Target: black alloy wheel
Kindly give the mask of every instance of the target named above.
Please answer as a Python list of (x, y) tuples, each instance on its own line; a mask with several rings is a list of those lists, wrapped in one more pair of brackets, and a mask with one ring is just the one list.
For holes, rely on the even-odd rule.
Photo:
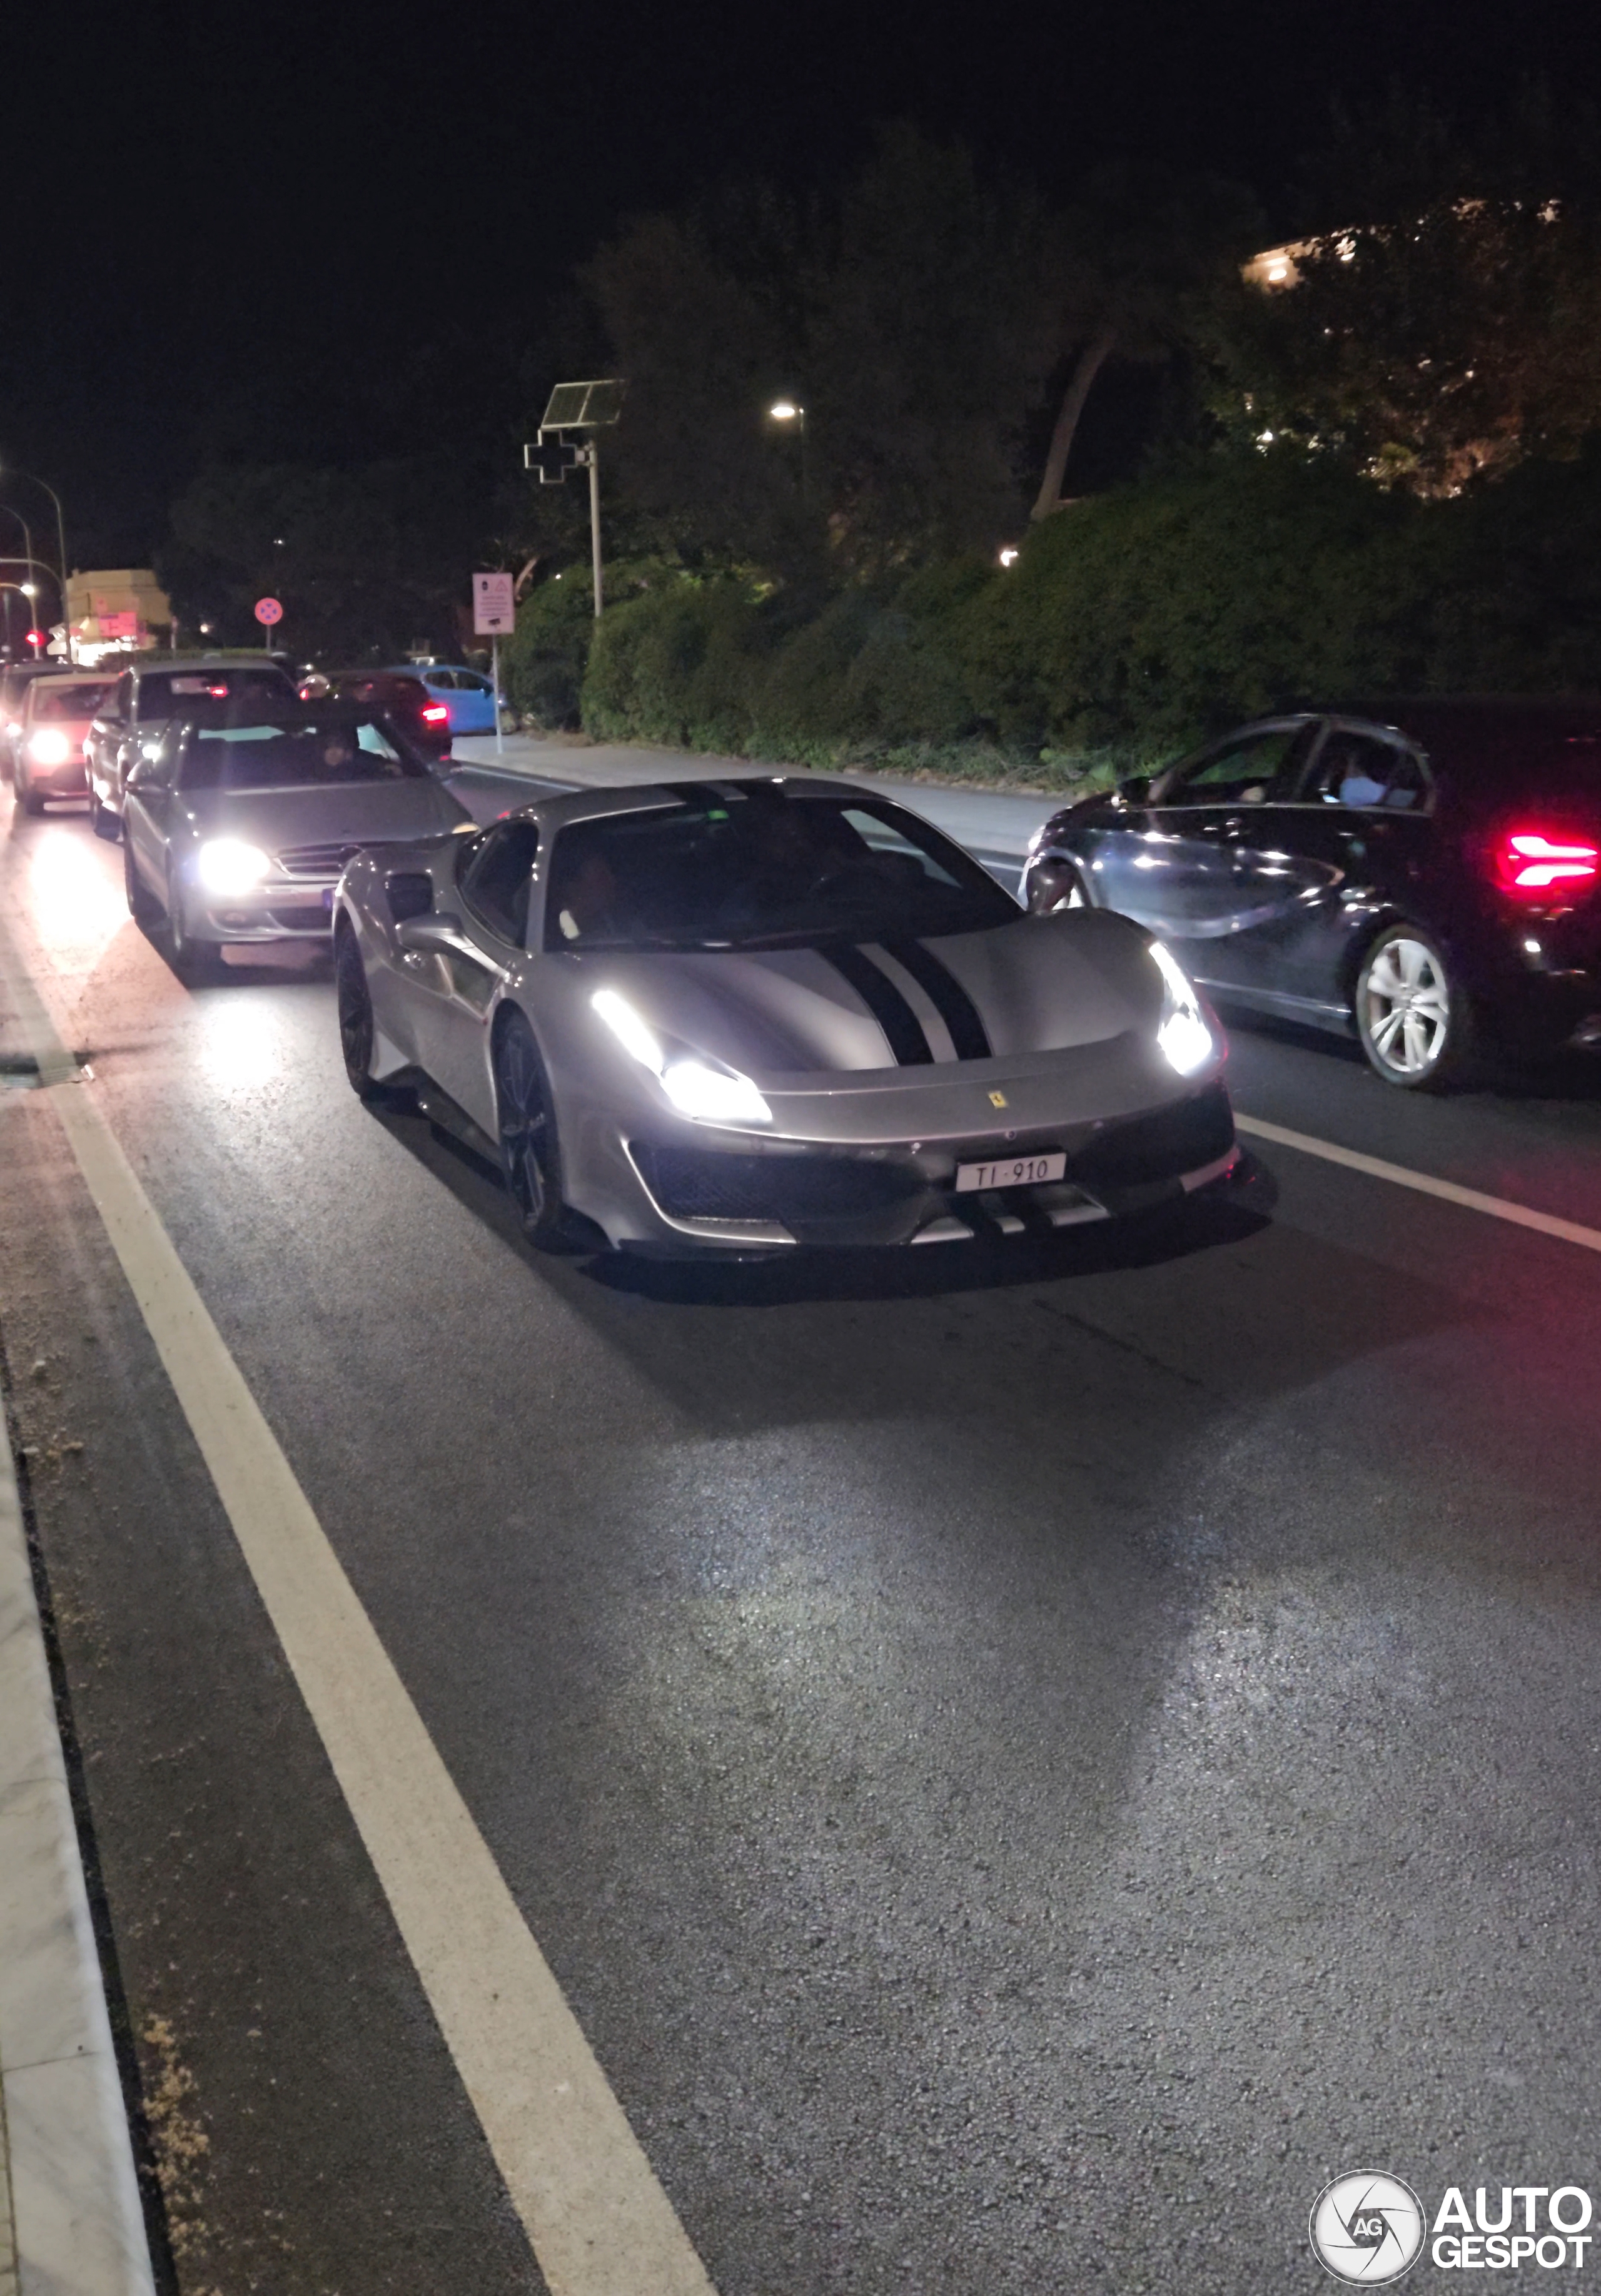
[(181, 890), (169, 866), (167, 880), (167, 938), (169, 960), (174, 971), (188, 983), (198, 984), (220, 979), (222, 971), (221, 947), (218, 944), (198, 939), (189, 931)]
[(1353, 1004), (1361, 1044), (1372, 1068), (1387, 1083), (1405, 1089), (1435, 1090), (1460, 1078), (1470, 1059), (1473, 1031), (1470, 1001), (1438, 942), (1422, 928), (1402, 922), (1383, 931), (1365, 955), (1356, 981)]
[(144, 931), (150, 931), (159, 923), (161, 914), (160, 906), (137, 873), (131, 848), (124, 844), (124, 869), (125, 889), (128, 909), (135, 921)]
[(337, 931), (334, 963), (337, 1013), (342, 1057), (350, 1086), (364, 1102), (370, 1103), (384, 1097), (384, 1087), (371, 1075), (375, 1030), (371, 995), (365, 967), (354, 931), (342, 921)]
[(521, 1015), (515, 1014), (499, 1029), (496, 1040), (494, 1063), (500, 1153), (505, 1180), (526, 1236), (538, 1250), (558, 1250), (567, 1240), (568, 1219), (561, 1195), (559, 1153), (547, 1078), (532, 1032)]

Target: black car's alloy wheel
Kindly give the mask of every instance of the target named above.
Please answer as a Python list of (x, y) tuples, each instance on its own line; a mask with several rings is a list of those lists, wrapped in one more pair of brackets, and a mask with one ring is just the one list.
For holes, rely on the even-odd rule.
[(335, 954), (336, 1002), (342, 1055), (349, 1081), (359, 1097), (369, 1103), (382, 1096), (382, 1088), (371, 1075), (374, 1039), (374, 1022), (371, 995), (363, 961), (353, 931), (342, 924), (337, 937)]
[(505, 1180), (527, 1236), (538, 1249), (556, 1249), (565, 1241), (567, 1220), (561, 1197), (559, 1152), (546, 1076), (531, 1029), (519, 1016), (503, 1024), (497, 1038), (494, 1061), (500, 1152)]
[(1471, 1017), (1466, 995), (1452, 979), (1447, 959), (1436, 941), (1421, 929), (1405, 922), (1389, 928), (1377, 938), (1364, 957), (1356, 985), (1355, 1013), (1362, 1046), (1375, 1072), (1385, 1081), (1406, 1089), (1437, 1088), (1461, 1073), (1467, 1054)]

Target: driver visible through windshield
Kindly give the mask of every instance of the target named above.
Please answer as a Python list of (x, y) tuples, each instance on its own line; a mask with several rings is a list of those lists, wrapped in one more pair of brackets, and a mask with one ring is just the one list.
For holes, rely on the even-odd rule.
[(699, 791), (679, 808), (611, 816), (570, 825), (554, 840), (546, 931), (546, 949), (741, 947), (834, 939), (922, 938), (982, 930), (1018, 918), (1018, 906), (985, 871), (932, 827), (891, 803), (865, 796), (784, 791), (755, 781)]
[(180, 778), (184, 790), (260, 791), (429, 777), (423, 763), (405, 754), (389, 732), (374, 720), (346, 717), (318, 723), (300, 718), (288, 725), (266, 723), (191, 726), (187, 731)]

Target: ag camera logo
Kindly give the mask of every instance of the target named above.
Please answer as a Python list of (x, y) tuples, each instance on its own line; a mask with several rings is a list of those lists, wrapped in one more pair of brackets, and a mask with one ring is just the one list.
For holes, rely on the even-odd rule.
[(1424, 2241), (1428, 2223), (1419, 2197), (1405, 2181), (1383, 2173), (1347, 2174), (1330, 2182), (1318, 2195), (1310, 2211), (1310, 2235), (1313, 2251), (1331, 2276), (1350, 2284), (1382, 2285), (1400, 2279), (1416, 2262)]

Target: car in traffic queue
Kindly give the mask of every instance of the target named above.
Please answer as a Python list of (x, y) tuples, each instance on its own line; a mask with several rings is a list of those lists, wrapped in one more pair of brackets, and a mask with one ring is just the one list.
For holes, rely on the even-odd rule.
[(359, 851), (447, 833), (470, 818), (390, 718), (338, 701), (307, 706), (294, 701), (269, 710), (171, 718), (136, 759), (128, 776), (122, 824), (126, 890), (129, 911), (147, 931), (162, 928), (174, 969), (196, 980), (217, 975), (224, 946), (300, 940), (326, 945), (340, 873)]
[(15, 740), (28, 685), (37, 678), (62, 674), (70, 665), (58, 657), (45, 657), (38, 660), (9, 662), (0, 668), (0, 768), (9, 778), (14, 759)]
[(91, 721), (114, 680), (87, 673), (66, 672), (30, 680), (25, 688), (12, 743), (12, 775), (17, 801), (24, 814), (42, 814), (47, 800), (83, 798), (88, 790), (86, 749)]
[(339, 1027), (348, 1077), (365, 1099), (409, 1088), (434, 1119), (498, 1160), (527, 1235), (536, 1246), (759, 1257), (802, 1246), (956, 1244), (1090, 1223), (1174, 1201), (1227, 1176), (1236, 1156), (1221, 1030), (1166, 948), (1129, 919), (1101, 913), (1031, 917), (977, 863), (917, 815), (841, 782), (765, 776), (546, 795), (486, 826), (357, 856), (341, 878), (333, 920)]
[(444, 700), (432, 694), (420, 672), (359, 669), (348, 671), (314, 674), (303, 681), (300, 689), (301, 700), (315, 700), (324, 694), (393, 715), (416, 745), (437, 765), (449, 756), (452, 734), (449, 709)]
[(1229, 1004), (1358, 1037), (1375, 1073), (1401, 1088), (1441, 1087), (1468, 1071), (1476, 1051), (1536, 1052), (1601, 1042), (1601, 704), (1462, 698), (1377, 703), (1255, 720), (1167, 767), (1058, 811), (1036, 832), (1023, 873), (1023, 898), (1037, 914), (1084, 908), (1121, 912), (1163, 939), (1203, 989)]
[(155, 748), (168, 720), (198, 705), (258, 706), (296, 702), (297, 686), (281, 665), (262, 656), (218, 654), (188, 657), (168, 655), (133, 664), (119, 676), (91, 725), (86, 752), (92, 821), (96, 832), (112, 841), (119, 837), (127, 775), (136, 758)]
[(450, 736), (495, 733), (497, 723), (494, 685), (487, 676), (467, 666), (424, 660), (393, 668), (390, 675), (414, 675), (421, 680), (433, 706), (444, 706)]

